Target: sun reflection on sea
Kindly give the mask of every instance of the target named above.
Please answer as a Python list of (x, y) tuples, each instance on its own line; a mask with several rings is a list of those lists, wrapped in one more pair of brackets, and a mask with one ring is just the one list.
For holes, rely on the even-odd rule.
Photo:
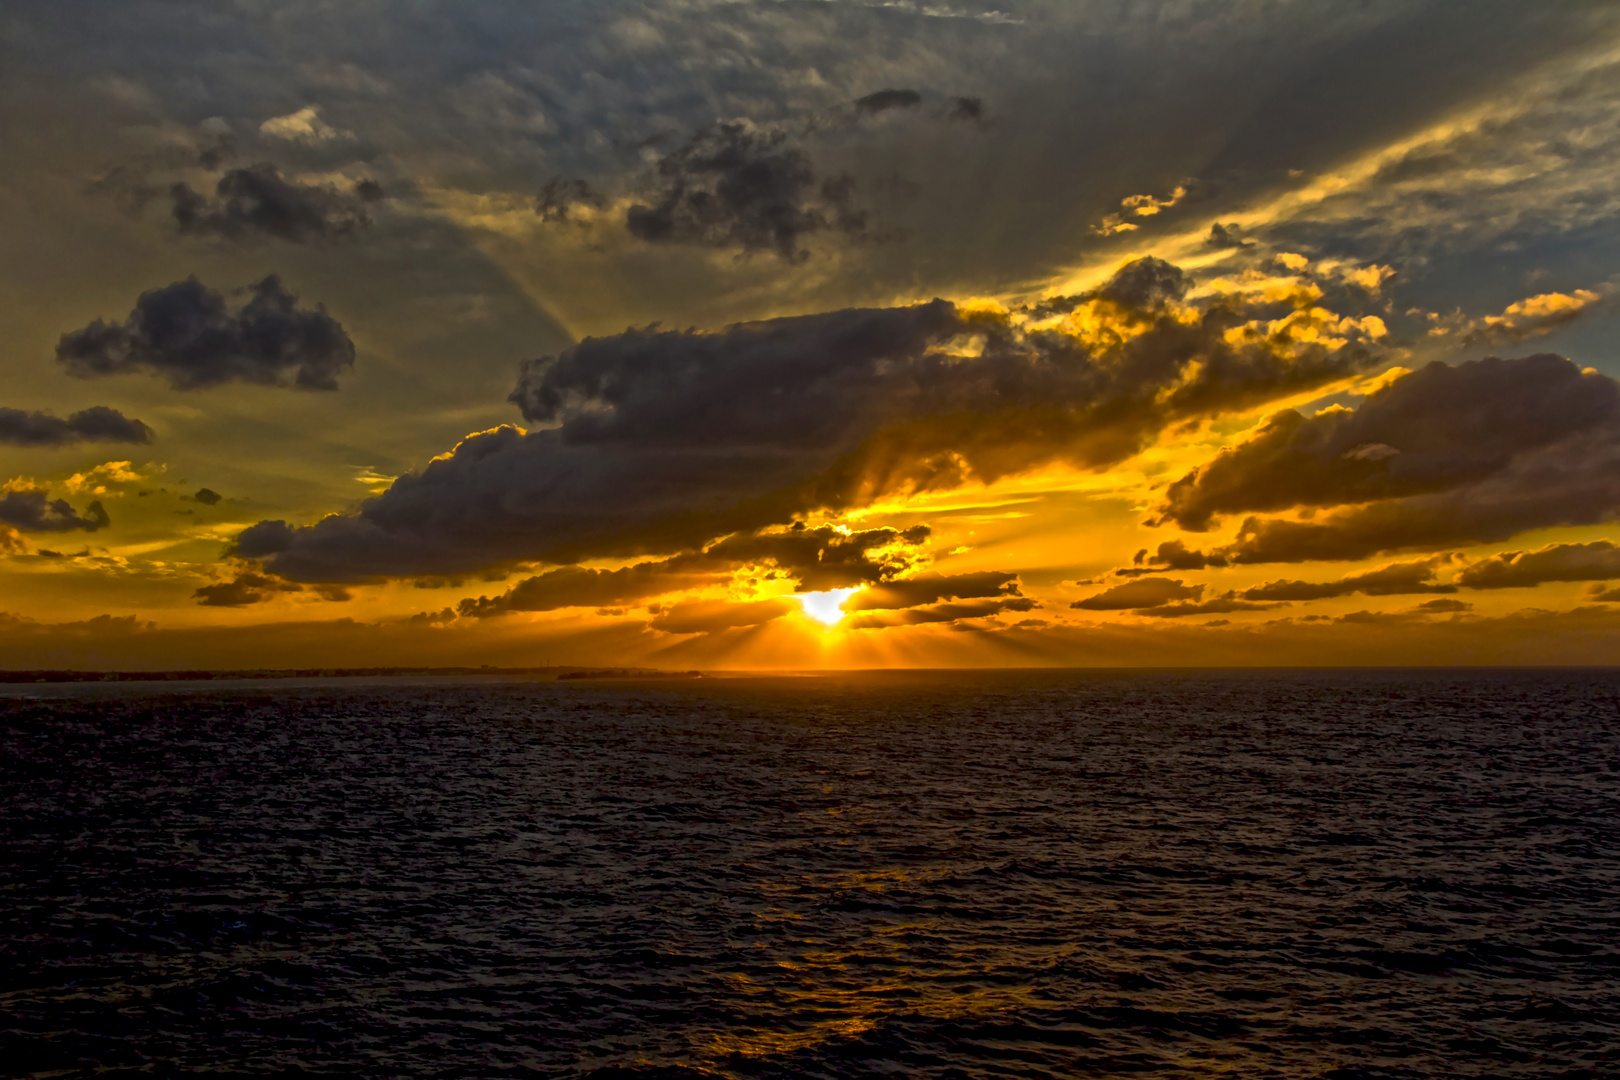
[[(898, 1014), (939, 1018), (992, 1015), (1047, 1004), (1031, 984), (998, 985), (975, 978), (975, 966), (966, 955), (945, 959), (950, 931), (939, 918), (878, 916), (855, 941), (799, 936), (789, 958), (723, 976), (729, 987), (755, 1002), (761, 1023), (709, 1032), (699, 1056), (716, 1065), (732, 1055), (757, 1059), (792, 1053), (832, 1040), (857, 1038)], [(767, 903), (754, 913), (757, 921), (790, 933), (802, 930), (802, 915), (792, 909), (812, 898), (819, 907), (830, 903), (880, 907), (894, 898), (884, 894), (928, 889), (930, 880), (948, 875), (946, 871), (897, 868), (849, 872), (759, 884)]]

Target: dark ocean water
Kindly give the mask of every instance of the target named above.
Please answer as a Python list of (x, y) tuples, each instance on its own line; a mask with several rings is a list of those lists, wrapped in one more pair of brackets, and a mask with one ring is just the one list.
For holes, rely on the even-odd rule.
[(597, 1077), (1620, 1076), (1620, 673), (1066, 673), (900, 675), (675, 683), (444, 683), (21, 687), (0, 698), (0, 1070), (9, 1075), (593, 1076)]

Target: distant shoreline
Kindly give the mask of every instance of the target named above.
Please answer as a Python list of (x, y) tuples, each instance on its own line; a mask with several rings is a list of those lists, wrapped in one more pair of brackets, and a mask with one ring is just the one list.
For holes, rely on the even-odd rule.
[(549, 676), (557, 681), (591, 679), (690, 679), (703, 677), (700, 671), (674, 671), (645, 668), (601, 668), (565, 666), (511, 668), (486, 666), (472, 667), (388, 667), (127, 671), (34, 670), (0, 671), (0, 684), (223, 681), (227, 680), (380, 677)]

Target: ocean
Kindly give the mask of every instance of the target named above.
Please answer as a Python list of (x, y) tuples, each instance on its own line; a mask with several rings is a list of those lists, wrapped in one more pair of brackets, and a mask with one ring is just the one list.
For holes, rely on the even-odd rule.
[(0, 1073), (13, 1076), (896, 1077), (1620, 1077), (1620, 673), (1610, 671), (932, 672), (591, 682), (432, 678), (176, 684), (36, 684), (0, 687)]

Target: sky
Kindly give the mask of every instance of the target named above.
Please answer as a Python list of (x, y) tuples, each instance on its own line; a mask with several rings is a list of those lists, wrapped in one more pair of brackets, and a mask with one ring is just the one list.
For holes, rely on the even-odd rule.
[(580, 2), (13, 0), (0, 16), (0, 667), (124, 668), (588, 664), (792, 670), (850, 667), (1615, 663), (1620, 657), (1620, 9), (1611, 3), (1387, 0), (595, 0)]

